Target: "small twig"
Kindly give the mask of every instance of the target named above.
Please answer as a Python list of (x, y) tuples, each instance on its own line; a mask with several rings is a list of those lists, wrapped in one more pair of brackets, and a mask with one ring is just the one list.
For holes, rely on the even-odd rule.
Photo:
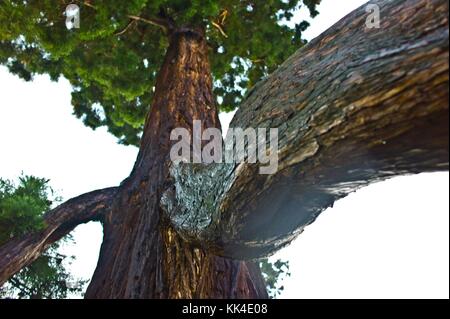
[(213, 21), (212, 20), (212, 25), (217, 28), (222, 35), (226, 38), (228, 38), (228, 36), (224, 31), (221, 25)]
[(131, 20), (123, 30), (115, 34), (115, 36), (119, 36), (127, 32), (130, 27), (137, 21), (135, 20)]
[(224, 9), (219, 16), (221, 26), (222, 25), (224, 25), (228, 15), (228, 10), (226, 9)]
[(91, 1), (84, 1), (83, 4), (96, 10), (95, 6), (94, 6), (89, 2)]
[(264, 58), (258, 58), (260, 59), (251, 60), (252, 63), (260, 63), (264, 62)]
[(160, 27), (165, 31), (167, 32), (173, 29), (173, 26), (171, 22), (165, 19), (155, 18), (144, 18), (137, 16), (132, 15), (128, 15), (129, 18), (135, 20), (143, 22)]

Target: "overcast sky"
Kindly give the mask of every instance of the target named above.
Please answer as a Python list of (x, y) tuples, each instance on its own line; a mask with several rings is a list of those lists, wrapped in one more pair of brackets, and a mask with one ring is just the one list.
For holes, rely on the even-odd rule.
[[(275, 258), (290, 260), (292, 276), (286, 280), (282, 298), (449, 298), (449, 176), (447, 172), (397, 178), (365, 188), (336, 203), (335, 207), (324, 212), (292, 245), (276, 254)], [(108, 134), (105, 129), (92, 130), (86, 127), (72, 115), (69, 83), (63, 79), (56, 83), (50, 81), (47, 76), (37, 76), (33, 82), (27, 83), (9, 74), (5, 68), (0, 67), (0, 177), (14, 179), (22, 172), (51, 179), (51, 185), (66, 199), (96, 189), (117, 185), (129, 174), (137, 154), (137, 148), (118, 145), (114, 137)], [(77, 261), (70, 267), (75, 275), (89, 278), (94, 270), (102, 237), (101, 225), (94, 223), (77, 227), (74, 235), (77, 245), (68, 247), (64, 251), (77, 255)], [(311, 21), (311, 27), (304, 35), (309, 39), (315, 37), (358, 6), (364, 4), (365, 0), (349, 0), (341, 1), (323, 0), (319, 8), (320, 15)], [(222, 115), (223, 125), (227, 127), (232, 115)], [(308, 16), (301, 12), (296, 19)]]

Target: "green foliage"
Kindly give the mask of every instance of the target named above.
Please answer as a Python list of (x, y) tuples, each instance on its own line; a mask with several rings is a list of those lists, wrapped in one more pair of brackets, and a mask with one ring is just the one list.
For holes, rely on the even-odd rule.
[[(49, 180), (30, 176), (20, 176), (17, 186), (11, 181), (0, 179), (0, 245), (15, 237), (40, 230), (46, 226), (43, 218), (43, 214), (50, 209), (53, 203), (60, 200), (55, 195), (49, 184)], [(84, 285), (85, 281), (75, 280), (67, 273), (65, 266), (72, 258), (58, 253), (59, 243), (55, 243), (33, 263), (23, 269), (9, 280), (0, 290), (0, 297), (33, 298), (64, 298), (70, 293), (79, 293)], [(71, 239), (67, 236), (63, 241)]]
[(273, 263), (267, 259), (260, 260), (260, 265), (263, 276), (266, 282), (267, 289), (270, 297), (275, 298), (284, 290), (284, 286), (281, 283), (284, 278), (291, 275), (289, 271), (289, 262), (287, 261), (278, 260)]
[[(214, 90), (223, 111), (230, 111), (237, 107), (246, 91), (274, 69), (305, 42), (300, 36), (308, 24), (302, 21), (292, 30), (280, 22), (292, 19), (293, 12), (301, 6), (307, 6), (312, 16), (317, 15), (316, 6), (321, 0), (269, 0), (259, 1), (233, 0), (112, 0), (81, 1), (30, 0), (2, 0), (0, 4), (0, 64), (6, 65), (10, 71), (26, 80), (31, 80), (34, 74), (48, 74), (54, 81), (62, 74), (73, 85), (72, 102), (75, 115), (83, 120), (86, 125), (92, 128), (106, 125), (111, 133), (118, 137), (122, 143), (137, 145), (143, 128), (144, 118), (152, 99), (156, 76), (163, 59), (168, 43), (167, 36), (157, 27), (148, 24), (134, 22), (130, 25), (129, 14), (145, 18), (160, 18), (173, 20), (177, 26), (192, 26), (204, 28), (211, 47), (212, 71), (215, 85)], [(80, 6), (81, 16), (80, 29), (67, 30), (65, 26), (65, 8), (70, 2)]]
[(19, 183), (16, 188), (12, 182), (0, 179), (0, 245), (13, 237), (22, 235), (26, 233), (38, 230), (44, 227), (44, 222), (42, 218), (42, 213), (50, 209), (52, 201), (48, 199), (52, 192), (51, 188), (48, 187), (48, 180), (38, 178), (30, 176), (23, 176), (19, 178)]

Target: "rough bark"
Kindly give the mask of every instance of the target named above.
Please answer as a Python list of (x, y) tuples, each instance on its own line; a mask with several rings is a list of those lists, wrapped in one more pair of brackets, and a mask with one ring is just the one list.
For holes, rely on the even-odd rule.
[(258, 175), (259, 164), (213, 165), (207, 166), (177, 165), (170, 169), (177, 188), (167, 189), (163, 203), (169, 218), (183, 237), (210, 247), (211, 251), (224, 256), (247, 259), (268, 255), (288, 244), (325, 209), (333, 205), (335, 201), (366, 185), (399, 175), (448, 170), (448, 101), (449, 97), (448, 0), (401, 0), (395, 1), (372, 1), (381, 7), (381, 29), (370, 29), (366, 27), (367, 14), (364, 6), (349, 15), (288, 59), (276, 72), (260, 83), (250, 92), (231, 123), (231, 127), (252, 128), (279, 128), (279, 165), (277, 173), (272, 175)]
[(88, 193), (72, 199), (68, 201), (49, 212), (44, 216), (45, 226), (43, 230), (19, 238), (15, 238), (0, 247), (0, 286), (21, 269), (31, 263), (36, 259), (52, 244), (71, 232), (74, 228), (80, 224), (92, 221), (101, 221), (104, 215), (111, 207), (112, 200), (117, 190), (116, 188), (109, 188)]
[(130, 178), (123, 183), (112, 210), (105, 220), (104, 227), (104, 238), (96, 271), (86, 294), (86, 298), (263, 298), (267, 297), (264, 281), (257, 265), (253, 263), (227, 259), (215, 256), (183, 239), (172, 229), (169, 220), (165, 219), (160, 208), (161, 192), (171, 183), (168, 170), (170, 161), (170, 132), (177, 127), (184, 127), (191, 131), (193, 120), (202, 120), (204, 127), (220, 127), (213, 95), (207, 44), (203, 34), (199, 31), (190, 29), (179, 29), (171, 35), (171, 42), (166, 55), (165, 61), (158, 77), (154, 100), (146, 124), (137, 161)]

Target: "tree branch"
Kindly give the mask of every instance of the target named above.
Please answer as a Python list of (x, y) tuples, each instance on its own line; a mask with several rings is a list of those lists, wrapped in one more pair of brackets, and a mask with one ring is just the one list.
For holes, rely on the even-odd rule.
[(269, 255), (292, 241), (323, 211), (336, 201), (364, 186), (399, 175), (449, 170), (448, 131), (449, 70), (448, 2), (444, 0), (373, 1), (381, 8), (381, 28), (369, 29), (366, 25), (367, 14), (363, 5), (292, 56), (274, 73), (251, 90), (231, 123), (231, 127), (250, 128), (279, 128), (278, 171), (271, 175), (259, 175), (259, 168), (264, 164), (217, 164), (206, 166), (179, 165), (170, 168), (175, 187), (166, 191), (162, 200), (162, 205), (170, 221), (183, 237), (209, 248), (212, 252), (228, 257), (247, 259)]
[(128, 15), (129, 18), (134, 20), (139, 21), (156, 26), (157, 26), (163, 29), (166, 33), (170, 33), (174, 28), (175, 27), (173, 23), (168, 19), (156, 18), (144, 18), (137, 16), (132, 15)]
[(36, 233), (28, 234), (19, 238), (14, 238), (9, 241), (0, 247), (0, 286), (21, 269), (31, 263), (36, 259), (53, 243), (57, 241), (69, 233), (80, 224), (96, 220), (101, 220), (106, 212), (108, 212), (117, 190), (117, 188), (107, 188), (82, 195), (66, 202), (49, 212), (43, 217), (46, 225), (45, 229)]
[(83, 4), (93, 9), (97, 10), (95, 6), (91, 4), (91, 1), (90, 0), (88, 1), (84, 1)]
[(218, 30), (221, 34), (223, 36), (226, 38), (228, 38), (228, 36), (225, 32), (220, 24), (213, 21), (211, 22), (213, 26), (217, 29), (218, 29)]
[(136, 20), (131, 20), (124, 29), (120, 31), (113, 35), (118, 36), (119, 36), (127, 32), (130, 27), (135, 23), (136, 23)]

